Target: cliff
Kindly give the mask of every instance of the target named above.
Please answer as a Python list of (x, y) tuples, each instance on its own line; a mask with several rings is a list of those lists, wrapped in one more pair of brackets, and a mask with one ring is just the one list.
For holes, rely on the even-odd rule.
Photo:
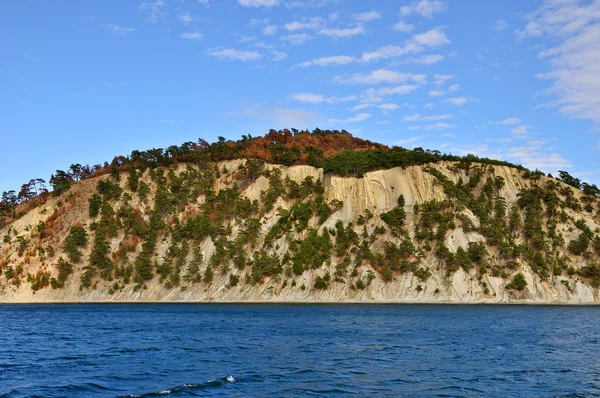
[(337, 176), (311, 166), (254, 165), (242, 159), (195, 165), (189, 163), (100, 176), (75, 183), (67, 192), (51, 197), (0, 230), (0, 302), (299, 302), (492, 303), (597, 304), (600, 271), (596, 265), (600, 251), (598, 199), (551, 178), (505, 166), (444, 161), (425, 165), (368, 172), (362, 178)]

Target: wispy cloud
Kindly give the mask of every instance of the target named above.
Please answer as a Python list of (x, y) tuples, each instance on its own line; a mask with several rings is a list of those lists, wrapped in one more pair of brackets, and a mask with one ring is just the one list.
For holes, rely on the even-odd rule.
[(145, 2), (140, 4), (139, 8), (143, 10), (149, 11), (148, 22), (154, 23), (165, 14), (162, 10), (165, 5), (165, 0), (157, 0), (153, 2)]
[(299, 21), (295, 21), (287, 23), (283, 26), (287, 31), (293, 32), (301, 30), (317, 30), (322, 28), (326, 25), (326, 21), (320, 17), (312, 17), (308, 18), (305, 18)]
[(262, 30), (263, 35), (268, 36), (270, 36), (276, 34), (278, 30), (278, 27), (275, 25), (266, 25)]
[(494, 124), (503, 125), (515, 125), (521, 123), (521, 119), (520, 119), (517, 117), (510, 117), (497, 122), (492, 123)]
[(492, 29), (497, 32), (500, 32), (505, 30), (509, 27), (508, 23), (504, 20), (502, 19), (498, 19), (500, 20), (495, 20), (492, 24)]
[(439, 74), (435, 74), (433, 75), (434, 79), (434, 84), (438, 85), (442, 85), (443, 84), (447, 81), (456, 77), (456, 75), (452, 75), (446, 74), (448, 75)]
[(136, 30), (135, 28), (125, 27), (120, 26), (112, 24), (105, 24), (104, 27), (113, 33), (120, 35), (125, 35), (129, 33), (135, 32)]
[(364, 91), (361, 95), (361, 101), (367, 103), (382, 102), (384, 97), (395, 95), (405, 95), (411, 93), (420, 87), (417, 85), (404, 84), (402, 85), (390, 86), (378, 88), (370, 88)]
[(418, 74), (402, 73), (386, 69), (377, 69), (367, 74), (361, 73), (355, 73), (348, 77), (338, 76), (334, 77), (334, 81), (346, 84), (369, 84), (392, 83), (396, 83), (405, 82), (411, 80), (420, 84), (425, 83), (426, 77), (424, 74)]
[(344, 65), (354, 61), (354, 57), (341, 55), (342, 56), (333, 56), (316, 58), (309, 61), (304, 62), (296, 66), (299, 67), (319, 66), (340, 65)]
[(177, 17), (179, 21), (186, 25), (187, 25), (193, 21), (193, 17), (191, 16), (189, 12), (185, 12), (178, 14), (178, 16)]
[(296, 93), (291, 96), (294, 100), (313, 104), (317, 104), (326, 103), (333, 104), (343, 102), (354, 101), (358, 99), (356, 95), (344, 97), (328, 96), (306, 92), (302, 92), (300, 93)]
[(312, 36), (306, 33), (297, 33), (299, 34), (294, 34), (283, 36), (281, 36), (281, 39), (288, 42), (293, 45), (300, 45), (313, 38)]
[(441, 28), (435, 28), (430, 30), (423, 33), (414, 35), (413, 40), (416, 43), (425, 47), (435, 47), (450, 43), (451, 42)]
[(273, 49), (271, 53), (272, 56), (271, 60), (275, 62), (279, 62), (282, 61), (287, 58), (287, 53), (274, 50)]
[(338, 39), (346, 38), (351, 37), (356, 35), (365, 34), (366, 32), (363, 25), (359, 25), (351, 28), (326, 28), (319, 30), (319, 34), (327, 36)]
[(296, 126), (300, 128), (313, 126), (318, 123), (323, 121), (321, 116), (316, 112), (300, 108), (282, 108), (278, 106), (274, 106), (262, 104), (244, 104), (237, 109), (233, 114), (246, 118), (263, 120), (267, 121), (276, 128), (287, 128), (290, 126)]
[(400, 146), (404, 146), (418, 141), (422, 139), (424, 137), (420, 136), (412, 136), (414, 137), (410, 137), (403, 139), (398, 140), (393, 143), (393, 145)]
[(468, 98), (464, 97), (455, 97), (444, 100), (444, 102), (454, 106), (461, 106), (467, 103), (468, 102)]
[(543, 36), (549, 38), (557, 46), (539, 53), (540, 58), (549, 60), (550, 72), (537, 74), (538, 78), (550, 80), (554, 84), (545, 92), (557, 98), (549, 104), (555, 106), (563, 113), (579, 119), (590, 119), (600, 123), (600, 102), (597, 97), (600, 90), (600, 23), (600, 1), (583, 2), (576, 0), (565, 1), (545, 0), (539, 8), (527, 16), (528, 21), (524, 28), (515, 30), (516, 37), (521, 40)]
[(414, 63), (426, 65), (434, 64), (440, 62), (444, 60), (444, 56), (443, 56), (439, 54), (431, 54), (424, 56), (415, 58), (411, 58), (406, 62), (413, 63)]
[(454, 127), (454, 125), (443, 122), (436, 122), (438, 123), (429, 124), (424, 126), (423, 129), (426, 130), (441, 130), (450, 128)]
[(412, 32), (415, 28), (415, 26), (411, 24), (408, 24), (402, 21), (400, 21), (394, 25), (393, 28), (394, 30), (406, 33), (408, 33)]
[(256, 60), (260, 58), (260, 54), (255, 51), (244, 51), (231, 48), (214, 48), (206, 51), (207, 54), (220, 59), (231, 60), (239, 60), (244, 62)]
[(553, 153), (551, 148), (547, 147), (547, 141), (541, 140), (528, 141), (525, 145), (509, 148), (508, 155), (510, 158), (514, 159), (528, 168), (554, 172), (558, 170), (571, 168), (573, 163), (554, 151)]
[(238, 3), (246, 7), (267, 7), (278, 6), (280, 2), (280, 0), (238, 0)]
[(368, 119), (371, 117), (371, 113), (360, 113), (352, 117), (350, 117), (346, 119), (329, 119), (330, 124), (331, 123), (350, 123), (363, 121)]
[(430, 90), (428, 93), (429, 96), (434, 97), (442, 96), (446, 94), (446, 92), (442, 90)]
[(396, 104), (392, 103), (386, 103), (378, 106), (378, 108), (382, 109), (383, 110), (389, 111), (398, 109), (400, 106)]
[(365, 12), (354, 15), (353, 18), (354, 19), (358, 21), (364, 22), (368, 22), (382, 18), (381, 13), (373, 10), (371, 11)]
[(443, 12), (447, 10), (447, 6), (445, 2), (440, 0), (421, 0), (415, 2), (410, 5), (406, 6), (402, 6), (400, 9), (400, 14), (406, 16), (413, 14), (416, 14), (428, 18), (432, 18), (433, 14)]
[(193, 40), (198, 40), (196, 41), (202, 40), (203, 36), (203, 34), (199, 32), (183, 32), (185, 33), (181, 33), (180, 38), (184, 39)]
[(444, 120), (451, 119), (454, 115), (450, 114), (428, 115), (424, 116), (418, 113), (414, 113), (416, 114), (406, 116), (402, 119), (405, 121), (413, 122), (418, 121), (423, 121), (428, 122)]

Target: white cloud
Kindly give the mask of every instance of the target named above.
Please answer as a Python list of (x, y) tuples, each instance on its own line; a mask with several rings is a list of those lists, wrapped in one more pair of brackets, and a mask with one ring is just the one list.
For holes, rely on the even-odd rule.
[(524, 166), (530, 169), (537, 169), (554, 172), (558, 170), (570, 168), (572, 163), (557, 153), (549, 152), (552, 150), (546, 146), (546, 141), (536, 140), (538, 141), (530, 141), (525, 145), (517, 147), (509, 148), (509, 157), (516, 160)]
[(136, 31), (136, 29), (135, 28), (123, 27), (117, 25), (111, 24), (105, 24), (104, 27), (112, 32), (116, 34), (123, 35)]
[(444, 1), (438, 0), (422, 0), (414, 2), (412, 5), (400, 7), (400, 11), (401, 15), (407, 16), (412, 14), (416, 14), (428, 18), (432, 18), (433, 14), (443, 12), (447, 10), (447, 6)]
[(195, 40), (200, 40), (203, 38), (203, 34), (202, 34), (198, 32), (185, 32), (180, 35), (180, 38), (184, 39)]
[(396, 104), (392, 103), (386, 103), (378, 106), (379, 108), (387, 111), (391, 110), (395, 110), (399, 108), (400, 107)]
[(521, 123), (521, 119), (520, 119), (516, 117), (510, 117), (512, 118), (507, 118), (503, 120), (496, 122), (493, 124), (506, 125), (515, 125)]
[(501, 19), (497, 20), (495, 20), (492, 24), (492, 29), (497, 32), (503, 31), (504, 30), (508, 28), (508, 24), (505, 20)]
[(450, 114), (430, 115), (423, 116), (418, 113), (414, 113), (416, 114), (405, 116), (402, 120), (412, 122), (417, 121), (421, 121), (430, 122), (451, 119), (454, 115)]
[(356, 95), (345, 97), (334, 97), (336, 96), (326, 97), (322, 95), (306, 92), (302, 92), (300, 93), (296, 93), (291, 96), (294, 100), (314, 104), (327, 103), (331, 104), (343, 102), (354, 101), (358, 99)]
[(243, 43), (256, 40), (258, 38), (251, 36), (241, 36), (239, 40), (240, 43)]
[(398, 140), (393, 143), (393, 145), (400, 146), (404, 146), (418, 141), (424, 137), (420, 136), (412, 136), (414, 137), (409, 137), (405, 139)]
[(351, 108), (348, 108), (352, 111), (356, 111), (369, 108), (375, 106), (372, 104), (367, 103), (364, 103), (357, 105)]
[(432, 103), (428, 103), (424, 105), (424, 108), (429, 109), (433, 109), (434, 104)]
[(350, 84), (369, 84), (392, 83), (407, 82), (405, 81), (411, 80), (418, 83), (425, 83), (426, 76), (422, 74), (416, 74), (402, 73), (385, 69), (377, 69), (368, 74), (356, 73), (347, 78), (336, 76), (334, 80), (341, 83)]
[(468, 99), (465, 97), (452, 97), (454, 98), (449, 98), (443, 101), (446, 103), (448, 103), (455, 106), (461, 106), (468, 102)]
[(385, 96), (398, 95), (405, 95), (410, 93), (418, 89), (420, 87), (417, 85), (408, 85), (401, 85), (378, 88), (379, 89), (370, 88), (364, 91), (361, 96), (362, 102), (381, 102)]
[[(427, 46), (431, 48), (450, 43), (450, 41), (441, 28), (435, 28), (423, 33), (413, 35), (409, 40), (406, 40), (403, 46), (391, 45), (380, 47), (373, 51), (368, 52), (364, 52), (361, 58), (361, 62), (372, 62), (382, 59), (397, 58), (409, 54), (423, 52)], [(433, 58), (423, 58), (424, 64), (428, 61), (438, 61), (440, 56), (436, 56)]]
[(428, 92), (429, 96), (434, 97), (443, 96), (445, 93), (445, 91), (441, 90), (431, 90)]
[(360, 113), (352, 117), (345, 119), (329, 119), (330, 124), (331, 123), (347, 123), (358, 122), (366, 120), (370, 118), (372, 114), (368, 113)]
[(435, 74), (433, 75), (434, 79), (434, 83), (437, 85), (440, 85), (445, 83), (447, 81), (456, 77), (456, 75), (450, 75)]
[(246, 7), (270, 7), (279, 5), (280, 1), (281, 0), (238, 0), (238, 3)]
[(511, 130), (513, 137), (522, 138), (523, 138), (527, 137), (529, 132), (528, 131), (529, 126), (527, 125), (519, 125)]
[(409, 44), (403, 47), (393, 45), (389, 45), (377, 48), (376, 50), (369, 52), (364, 52), (361, 58), (361, 62), (370, 62), (382, 59), (395, 58), (405, 55), (412, 52), (418, 52), (423, 50), (421, 48), (413, 44)]
[(422, 57), (409, 59), (409, 62), (414, 63), (427, 65), (432, 64), (443, 61), (444, 58), (445, 57), (439, 54), (430, 54), (432, 55), (427, 55)]
[(313, 38), (308, 34), (304, 33), (300, 33), (298, 34), (293, 34), (281, 37), (282, 40), (287, 41), (291, 44), (294, 45), (299, 45)]
[(330, 56), (328, 57), (324, 57), (312, 59), (311, 61), (306, 61), (296, 66), (298, 67), (320, 66), (339, 65), (344, 65), (354, 61), (354, 58), (349, 56)]
[(157, 21), (161, 17), (164, 15), (164, 12), (160, 10), (165, 6), (165, 0), (157, 0), (153, 2), (145, 2), (140, 4), (139, 9), (146, 10), (150, 12), (148, 19), (149, 22), (153, 23)]
[(454, 92), (459, 90), (460, 89), (460, 85), (459, 84), (455, 84), (448, 87), (448, 89), (449, 92)]
[(322, 121), (321, 116), (317, 113), (305, 109), (295, 108), (281, 108), (277, 106), (270, 106), (262, 104), (245, 104), (238, 108), (235, 113), (243, 117), (254, 119), (268, 120), (273, 126), (273, 128), (288, 128), (291, 126), (301, 128), (313, 126)]
[(455, 126), (444, 122), (438, 122), (432, 124), (426, 125), (422, 128), (425, 130), (439, 130), (446, 129), (454, 127)]
[(179, 13), (177, 17), (179, 21), (186, 25), (187, 25), (194, 20), (193, 19), (189, 12), (184, 12), (180, 14)]
[(435, 28), (420, 34), (413, 35), (413, 41), (418, 44), (427, 47), (436, 47), (445, 44), (451, 43), (444, 32), (439, 28)]
[(210, 1), (211, 0), (196, 0), (200, 3), (206, 5), (204, 6), (208, 6)]
[(415, 26), (411, 24), (408, 24), (402, 21), (401, 21), (397, 23), (393, 26), (393, 28), (394, 30), (406, 33), (409, 33), (415, 29)]
[(273, 35), (277, 32), (278, 28), (276, 25), (268, 25), (264, 27), (262, 31), (263, 35), (264, 35), (268, 36)]
[(286, 57), (287, 59), (287, 53), (282, 52), (274, 50), (273, 50), (271, 54), (273, 55), (272, 61), (277, 62), (284, 60)]
[(243, 51), (235, 49), (229, 48), (221, 49), (223, 48), (214, 48), (206, 51), (207, 54), (215, 57), (220, 59), (231, 60), (250, 61), (257, 60), (260, 56), (259, 52), (251, 51)]
[(267, 44), (263, 42), (257, 42), (253, 44), (254, 47), (261, 48), (269, 50), (273, 50), (275, 47), (275, 46)]
[(346, 120), (350, 122), (354, 122), (363, 121), (368, 119), (372, 116), (368, 113), (360, 113), (355, 116), (348, 119)]
[(269, 19), (261, 19), (253, 18), (249, 20), (249, 25), (252, 26), (262, 25), (266, 25), (269, 23)]
[(559, 107), (559, 111), (575, 118), (584, 119), (590, 119), (600, 123), (600, 102), (597, 97), (600, 90), (600, 24), (600, 1), (583, 2), (576, 0), (565, 1), (545, 0), (537, 10), (527, 16), (529, 21), (523, 29), (514, 31), (518, 39), (544, 36), (557, 46), (539, 53), (541, 59), (548, 59), (550, 67), (550, 72), (538, 74), (538, 78), (550, 80), (554, 84), (545, 92), (557, 99), (549, 104)]
[(365, 34), (366, 32), (363, 25), (359, 25), (352, 28), (326, 28), (319, 30), (319, 34), (339, 39), (340, 38), (345, 38), (350, 37), (361, 34)]
[(287, 30), (291, 32), (308, 29), (309, 30), (317, 30), (323, 28), (326, 22), (320, 17), (312, 17), (310, 18), (306, 18), (301, 21), (295, 21), (285, 24), (284, 27)]
[(363, 22), (369, 22), (377, 19), (381, 19), (382, 18), (381, 13), (373, 10), (374, 11), (370, 11), (357, 14), (353, 16), (353, 19)]
[(420, 120), (421, 116), (421, 114), (415, 113), (416, 114), (406, 116), (402, 119), (405, 121), (408, 121), (413, 122), (411, 121), (416, 121)]

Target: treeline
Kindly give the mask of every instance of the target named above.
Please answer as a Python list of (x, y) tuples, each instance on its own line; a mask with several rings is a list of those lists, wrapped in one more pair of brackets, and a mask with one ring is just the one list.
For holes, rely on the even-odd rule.
[[(257, 137), (243, 134), (240, 140), (234, 141), (219, 137), (217, 141), (211, 144), (201, 138), (196, 142), (187, 141), (179, 146), (173, 145), (166, 148), (153, 148), (145, 151), (133, 150), (129, 156), (115, 156), (110, 163), (91, 165), (72, 164), (67, 170), (56, 170), (49, 180), (50, 190), (57, 195), (68, 190), (73, 182), (108, 174), (117, 175), (123, 171), (144, 170), (148, 168), (167, 167), (176, 163), (191, 163), (198, 164), (243, 158), (259, 159), (269, 163), (289, 166), (305, 164), (317, 167), (323, 167), (325, 172), (332, 173), (343, 176), (361, 176), (365, 173), (374, 170), (395, 167), (404, 167), (442, 161), (460, 161), (467, 170), (472, 162), (513, 167), (528, 172), (524, 167), (512, 163), (469, 155), (463, 157), (417, 148), (411, 151), (400, 147), (391, 147), (354, 137), (345, 130), (322, 130), (318, 128), (312, 131), (292, 129), (270, 130), (265, 136)], [(15, 215), (16, 206), (37, 196), (49, 194), (45, 180), (37, 178), (23, 185), (19, 192), (13, 191), (4, 192), (0, 200), (0, 227)], [(574, 186), (579, 183), (578, 188), (589, 190), (596, 186), (583, 186), (578, 179), (564, 177), (564, 181)]]
[[(322, 130), (318, 128), (312, 131), (292, 129), (270, 130), (264, 137), (253, 137), (249, 135), (243, 135), (240, 140), (232, 141), (219, 136), (217, 142), (210, 144), (202, 138), (195, 142), (188, 141), (179, 146), (173, 145), (166, 148), (153, 148), (145, 151), (133, 150), (129, 156), (116, 156), (108, 163), (92, 165), (73, 164), (66, 170), (56, 170), (49, 180), (50, 190), (57, 195), (69, 190), (73, 182), (108, 174), (115, 174), (133, 169), (142, 170), (149, 168), (164, 167), (183, 162), (199, 164), (241, 158), (257, 158), (269, 163), (289, 165), (307, 164), (317, 166), (327, 157), (344, 150), (352, 150), (374, 148), (387, 148), (383, 145), (354, 137), (345, 130)], [(16, 206), (40, 195), (49, 193), (44, 179), (37, 178), (22, 186), (21, 191), (12, 190), (3, 193), (0, 199), (0, 227), (2, 227), (8, 218), (16, 216), (15, 211)]]
[(369, 149), (361, 151), (349, 151), (345, 150), (337, 154), (328, 157), (324, 159), (321, 165), (325, 172), (337, 174), (343, 176), (355, 176), (360, 177), (367, 172), (379, 169), (385, 169), (395, 167), (404, 167), (416, 165), (420, 165), (442, 161), (453, 161), (462, 163), (463, 168), (468, 170), (472, 163), (479, 163), (512, 167), (521, 170), (527, 170), (522, 166), (503, 161), (495, 160), (487, 158), (481, 158), (471, 154), (464, 156), (457, 156), (450, 154), (443, 154), (439, 151), (435, 150), (425, 150), (422, 148), (416, 148), (411, 151), (400, 147), (394, 147), (392, 148), (385, 148)]

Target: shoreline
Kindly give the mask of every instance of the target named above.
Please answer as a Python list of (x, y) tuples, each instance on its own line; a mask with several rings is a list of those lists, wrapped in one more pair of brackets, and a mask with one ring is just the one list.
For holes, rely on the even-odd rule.
[(146, 305), (150, 304), (154, 305), (159, 304), (212, 305), (291, 305), (341, 305), (396, 305), (400, 306), (409, 305), (413, 305), (432, 306), (436, 305), (445, 306), (544, 306), (593, 307), (600, 306), (600, 303), (536, 302), (522, 301), (500, 302), (452, 302), (446, 301), (442, 302), (428, 301), (421, 302), (415, 301), (367, 301), (355, 300), (333, 301), (320, 301), (316, 300), (296, 301), (257, 300), (249, 301), (237, 300), (231, 301), (221, 300), (199, 301), (157, 301), (153, 300), (143, 301), (138, 300), (136, 301), (9, 301), (0, 301), (0, 306), (25, 305), (115, 305), (125, 304), (127, 305), (138, 304)]

